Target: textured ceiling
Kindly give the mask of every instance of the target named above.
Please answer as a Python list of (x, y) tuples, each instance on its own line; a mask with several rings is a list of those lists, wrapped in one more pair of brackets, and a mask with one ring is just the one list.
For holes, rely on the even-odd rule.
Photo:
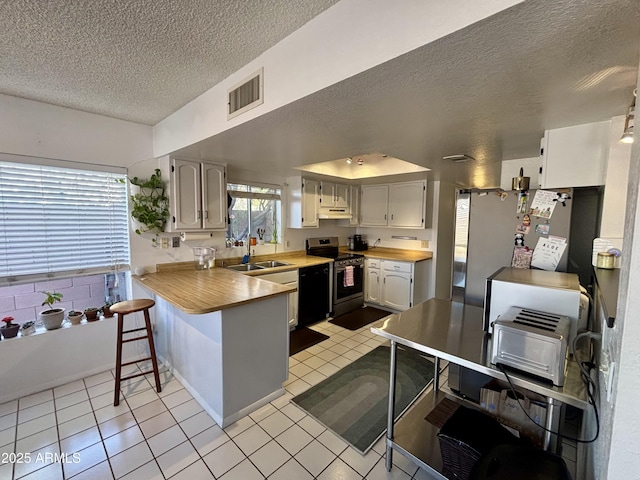
[[(640, 51), (640, 2), (636, 0), (558, 0), (554, 1), (527, 1), (268, 114), (185, 149), (183, 153), (227, 162), (232, 167), (286, 174), (286, 168), (322, 161), (379, 152), (430, 168), (432, 177), (471, 187), (485, 188), (499, 186), (501, 160), (539, 156), (540, 141), (545, 130), (609, 119), (627, 112), (637, 80)], [(470, 154), (476, 161), (463, 164), (446, 164), (441, 157), (461, 153)]]
[[(277, 175), (293, 174), (295, 166), (379, 152), (433, 169), (429, 176), (468, 186), (489, 187), (499, 184), (500, 160), (536, 156), (544, 130), (608, 119), (627, 112), (637, 80), (640, 51), (640, 0), (528, 0), (484, 20), (262, 116), (186, 148), (179, 153), (226, 162), (231, 172), (239, 168)], [(0, 0), (0, 93), (22, 97), (153, 125), (249, 62), (337, 1), (333, 0), (209, 1), (184, 0), (76, 1)], [(442, 156), (463, 153), (476, 157), (476, 162), (452, 165), (443, 163)]]
[(155, 124), (244, 66), (337, 1), (333, 0), (270, 0), (266, 2), (251, 0), (88, 0), (0, 0), (0, 93), (26, 98), (151, 125)]

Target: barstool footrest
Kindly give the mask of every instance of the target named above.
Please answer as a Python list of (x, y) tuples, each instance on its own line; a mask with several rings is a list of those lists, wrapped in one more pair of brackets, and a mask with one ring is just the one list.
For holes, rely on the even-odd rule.
[(151, 358), (153, 357), (147, 357), (124, 363), (121, 364), (121, 366), (125, 366), (135, 364), (149, 360), (153, 359)]
[(136, 341), (147, 339), (149, 338), (148, 335), (143, 335), (145, 336), (141, 336), (129, 339), (122, 340), (122, 343), (127, 343), (131, 342)]
[(123, 335), (129, 333), (140, 331), (146, 330), (146, 327), (140, 327), (142, 328), (138, 328), (125, 331), (122, 332)]
[(121, 382), (125, 380), (126, 380), (142, 376), (146, 375), (150, 373), (154, 373), (152, 369), (151, 371), (143, 372), (131, 375), (124, 377), (121, 378)]

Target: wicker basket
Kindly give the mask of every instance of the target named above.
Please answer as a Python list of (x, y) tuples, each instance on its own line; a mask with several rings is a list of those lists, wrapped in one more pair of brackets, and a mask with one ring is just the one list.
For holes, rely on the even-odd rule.
[(443, 464), (443, 469), (442, 474), (449, 479), (454, 480), (467, 480), (474, 466), (482, 456), (479, 451), (465, 443), (448, 435), (438, 434)]
[(446, 422), (438, 435), (443, 465), (443, 475), (452, 480), (467, 480), (476, 462), (496, 446), (501, 444), (522, 445), (522, 441), (503, 427), (493, 418), (479, 411), (460, 406), (456, 411)]

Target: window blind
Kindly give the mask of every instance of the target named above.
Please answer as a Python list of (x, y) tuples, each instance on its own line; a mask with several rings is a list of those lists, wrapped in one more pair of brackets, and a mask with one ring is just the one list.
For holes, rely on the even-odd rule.
[(30, 281), (106, 272), (129, 267), (129, 254), (127, 194), (124, 174), (0, 161), (0, 285), (8, 285)]

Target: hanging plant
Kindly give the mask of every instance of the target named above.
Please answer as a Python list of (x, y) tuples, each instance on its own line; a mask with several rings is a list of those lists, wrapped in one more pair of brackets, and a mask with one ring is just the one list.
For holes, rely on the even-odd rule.
[(135, 229), (135, 232), (140, 235), (147, 232), (159, 232), (164, 230), (169, 214), (169, 199), (165, 194), (165, 185), (161, 178), (161, 171), (156, 169), (150, 178), (145, 180), (134, 177), (129, 179), (131, 184), (138, 187), (138, 191), (130, 196), (132, 204), (131, 216), (142, 226)]

